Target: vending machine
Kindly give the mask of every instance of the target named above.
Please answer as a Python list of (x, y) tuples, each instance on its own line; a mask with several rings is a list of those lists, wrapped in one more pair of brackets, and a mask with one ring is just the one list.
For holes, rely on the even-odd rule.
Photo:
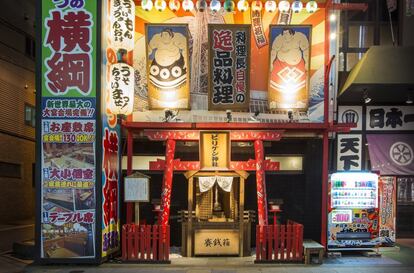
[(328, 249), (333, 250), (343, 250), (368, 249), (376, 246), (380, 244), (379, 233), (379, 219), (378, 198), (379, 178), (377, 174), (365, 172), (339, 172), (331, 175), (329, 181), (328, 202)]

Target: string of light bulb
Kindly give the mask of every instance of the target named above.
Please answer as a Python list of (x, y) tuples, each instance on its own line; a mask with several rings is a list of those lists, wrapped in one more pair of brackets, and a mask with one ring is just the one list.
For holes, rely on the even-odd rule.
[[(146, 11), (150, 11), (154, 8), (159, 11), (164, 11), (168, 7), (171, 11), (176, 12), (181, 8), (187, 12), (195, 10), (201, 12), (208, 10), (212, 12), (218, 12), (223, 7), (224, 11), (229, 12), (235, 12), (236, 8), (240, 12), (246, 12), (250, 8), (254, 11), (262, 11), (264, 6), (265, 11), (272, 13), (279, 9), (280, 12), (289, 12), (290, 10), (295, 13), (299, 13), (303, 10), (304, 4), (298, 0), (290, 1), (284, 0), (276, 2), (275, 0), (253, 0), (250, 5), (249, 0), (238, 0), (236, 5), (234, 0), (223, 0), (223, 6), (220, 0), (213, 0), (209, 1), (203, 0), (196, 0), (195, 6), (193, 0), (169, 0), (167, 5), (167, 0), (141, 0), (141, 8)], [(308, 1), (305, 7), (308, 13), (313, 13), (318, 9), (318, 5), (316, 1)]]

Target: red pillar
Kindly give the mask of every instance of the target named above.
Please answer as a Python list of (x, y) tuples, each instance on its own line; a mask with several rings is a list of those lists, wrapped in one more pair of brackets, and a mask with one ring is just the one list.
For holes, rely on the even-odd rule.
[[(131, 175), (133, 171), (132, 167), (133, 155), (133, 134), (128, 129), (127, 136), (127, 175)], [(127, 215), (126, 220), (127, 224), (131, 224), (133, 220), (133, 203), (129, 202), (127, 204)]]
[(327, 197), (328, 185), (328, 159), (329, 161), (328, 154), (329, 150), (328, 141), (329, 140), (328, 135), (328, 131), (326, 130), (323, 134), (323, 151), (322, 174), (322, 202), (321, 209), (322, 207), (321, 218), (321, 243), (326, 249), (327, 243), (327, 205), (328, 199), (327, 201), (328, 195)]
[(159, 220), (160, 224), (164, 226), (168, 225), (170, 211), (172, 184), (173, 174), (173, 170), (174, 166), (173, 165), (175, 150), (175, 140), (169, 138), (166, 143), (166, 150), (165, 167), (164, 172), (162, 192), (161, 201), (161, 216)]
[(268, 221), (267, 205), (266, 188), (265, 178), (264, 163), (264, 149), (262, 140), (255, 140), (254, 143), (256, 163), (256, 181), (257, 193), (258, 215), (258, 224), (262, 226), (267, 225)]

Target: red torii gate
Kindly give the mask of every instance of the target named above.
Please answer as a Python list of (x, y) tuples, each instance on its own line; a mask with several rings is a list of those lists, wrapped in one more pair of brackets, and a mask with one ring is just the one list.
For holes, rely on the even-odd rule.
[[(154, 162), (150, 162), (150, 170), (164, 170), (163, 185), (161, 203), (161, 216), (159, 220), (160, 225), (167, 226), (169, 218), (172, 186), (173, 171), (179, 171), (200, 170), (200, 161), (182, 161), (179, 159), (174, 159), (176, 141), (199, 141), (200, 137), (200, 131), (192, 130), (176, 131), (178, 130), (144, 130), (144, 135), (154, 141), (166, 141), (166, 153), (165, 160), (158, 160)], [(229, 170), (235, 170), (256, 171), (257, 200), (258, 206), (258, 219), (259, 225), (266, 225), (268, 222), (265, 177), (265, 171), (275, 171), (279, 170), (279, 162), (274, 162), (264, 159), (264, 154), (263, 141), (280, 141), (283, 131), (230, 131), (230, 141), (254, 141), (255, 159), (251, 159), (247, 161), (231, 161)]]

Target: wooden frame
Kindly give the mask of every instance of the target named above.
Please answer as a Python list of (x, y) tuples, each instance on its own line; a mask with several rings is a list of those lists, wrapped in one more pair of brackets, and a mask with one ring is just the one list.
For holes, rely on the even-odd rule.
[(183, 54), (185, 59), (187, 72), (186, 73), (186, 84), (185, 82), (186, 87), (187, 101), (186, 107), (152, 107), (150, 96), (151, 90), (148, 79), (148, 102), (150, 110), (163, 110), (169, 108), (169, 109), (186, 110), (190, 110), (190, 73), (189, 69), (190, 65), (189, 54), (189, 33), (188, 24), (174, 24), (152, 23), (145, 23), (145, 46), (146, 54), (145, 52), (146, 60), (146, 76), (149, 80), (149, 59), (148, 48), (149, 40), (148, 38), (149, 28), (154, 27), (166, 27), (164, 28), (171, 27), (169, 28), (185, 27), (186, 35), (186, 46), (187, 44), (186, 54)]
[(193, 254), (194, 249), (193, 234), (193, 225), (192, 212), (194, 205), (194, 177), (208, 176), (217, 175), (231, 177), (239, 177), (239, 243), (239, 256), (242, 257), (245, 251), (244, 246), (244, 205), (245, 181), (250, 174), (243, 170), (237, 171), (232, 171), (188, 171), (183, 174), (188, 179), (188, 208), (189, 216), (188, 218), (186, 234), (182, 234), (182, 236), (186, 236), (186, 256), (190, 258)]
[(279, 29), (286, 29), (291, 29), (295, 30), (298, 28), (308, 28), (309, 32), (308, 40), (309, 44), (309, 51), (306, 69), (307, 74), (306, 75), (306, 86), (305, 84), (306, 90), (306, 107), (302, 108), (289, 107), (289, 109), (295, 109), (301, 111), (306, 111), (309, 105), (310, 85), (310, 65), (312, 53), (311, 51), (312, 45), (312, 25), (269, 25), (269, 54), (268, 58), (269, 62), (268, 73), (268, 102), (270, 110), (285, 109), (285, 110), (288, 108), (271, 107), (271, 98), (270, 94), (271, 86), (270, 82), (272, 69), (271, 68), (273, 62), (271, 53), (272, 49), (272, 45), (276, 38), (277, 37), (272, 37), (272, 30), (276, 28)]
[[(208, 24), (208, 53), (209, 57), (208, 64), (209, 62), (208, 77), (208, 110), (249, 110), (250, 102), (250, 63), (251, 33), (251, 24)], [(246, 52), (246, 89), (246, 97), (244, 103), (240, 104), (236, 103), (225, 105), (216, 105), (212, 104), (213, 91), (212, 76), (213, 59), (212, 56), (213, 51), (212, 48), (212, 32), (214, 29), (227, 30), (231, 30), (233, 34), (237, 30), (245, 30), (247, 34), (246, 39), (246, 48), (248, 49)], [(234, 51), (232, 57), (234, 61), (236, 60)], [(235, 86), (235, 81), (233, 81), (232, 85)], [(234, 89), (233, 94), (237, 93)], [(234, 70), (234, 77), (235, 75), (235, 68)], [(233, 41), (235, 40), (233, 37)]]
[[(230, 132), (228, 131), (200, 131), (199, 149), (200, 161), (200, 169), (203, 170), (208, 170), (212, 171), (217, 170), (229, 170), (231, 158), (231, 145)], [(203, 138), (205, 134), (225, 134), (227, 139), (226, 141), (227, 143), (226, 152), (227, 158), (226, 167), (204, 167), (205, 162), (204, 161), (204, 154), (205, 152), (203, 147), (204, 145), (204, 138)]]

